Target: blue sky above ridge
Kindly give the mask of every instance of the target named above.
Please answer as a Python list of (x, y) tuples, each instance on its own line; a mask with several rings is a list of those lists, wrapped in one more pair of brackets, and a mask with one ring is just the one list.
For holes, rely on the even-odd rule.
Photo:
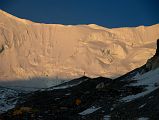
[(68, 25), (69, 24), (73, 25), (82, 24), (97, 24), (102, 26), (111, 28), (118, 27), (129, 27), (143, 25), (148, 26), (146, 25), (151, 25), (159, 23), (159, 0), (0, 0), (0, 9), (1, 9), (15, 16), (31, 20), (35, 22), (50, 23), (56, 24), (56, 23), (60, 24), (64, 24)]

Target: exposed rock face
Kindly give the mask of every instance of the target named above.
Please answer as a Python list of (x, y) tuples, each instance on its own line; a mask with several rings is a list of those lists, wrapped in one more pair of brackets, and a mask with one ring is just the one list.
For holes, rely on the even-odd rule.
[(159, 56), (159, 38), (157, 41), (157, 45), (156, 54), (154, 55)]
[(146, 64), (146, 68), (149, 72), (149, 70), (153, 70), (157, 68), (159, 68), (159, 38), (157, 41), (157, 47), (155, 55), (150, 59), (149, 59)]
[(39, 77), (52, 77), (59, 78), (78, 77), (84, 75), (92, 77), (101, 76), (111, 77), (111, 78), (119, 76), (127, 72), (144, 64), (148, 58), (152, 57), (155, 52), (155, 47), (156, 39), (159, 38), (159, 24), (147, 27), (142, 26), (130, 28), (116, 28), (110, 29), (95, 25), (81, 25), (73, 26), (69, 25), (67, 26), (56, 24), (41, 24), (18, 18), (17, 18), (2, 11), (0, 11), (0, 47), (3, 46), (3, 51), (1, 48), (0, 59), (0, 80), (6, 80), (27, 79)]

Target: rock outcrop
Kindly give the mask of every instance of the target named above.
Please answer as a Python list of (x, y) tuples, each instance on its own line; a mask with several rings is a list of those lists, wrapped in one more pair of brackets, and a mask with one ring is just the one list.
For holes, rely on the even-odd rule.
[(157, 41), (157, 47), (155, 55), (147, 61), (146, 66), (146, 70), (148, 71), (153, 70), (157, 68), (159, 68), (159, 38)]

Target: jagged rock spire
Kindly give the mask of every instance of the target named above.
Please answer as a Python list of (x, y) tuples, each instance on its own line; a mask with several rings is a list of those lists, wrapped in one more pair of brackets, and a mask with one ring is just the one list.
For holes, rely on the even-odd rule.
[(154, 69), (159, 68), (159, 58), (158, 60), (159, 54), (159, 38), (157, 41), (157, 47), (155, 55), (147, 61), (146, 66), (145, 72), (146, 71), (147, 72)]
[(156, 54), (154, 55), (159, 56), (159, 38), (157, 41), (157, 45)]

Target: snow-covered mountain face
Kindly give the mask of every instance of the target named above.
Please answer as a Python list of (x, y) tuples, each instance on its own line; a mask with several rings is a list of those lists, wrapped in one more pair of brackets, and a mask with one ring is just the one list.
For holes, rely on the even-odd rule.
[(0, 88), (0, 114), (7, 111), (8, 110), (14, 108), (16, 103), (17, 103), (18, 95), (20, 92), (21, 91), (17, 91), (12, 89), (1, 87)]
[[(123, 120), (127, 120), (131, 119), (135, 120), (142, 119), (150, 119), (154, 120), (158, 119), (159, 111), (159, 57), (159, 43), (157, 46), (156, 54), (146, 62), (146, 64), (120, 77), (113, 80), (105, 77), (91, 78), (85, 76), (80, 78), (69, 81), (62, 84), (45, 89), (42, 89), (37, 91), (25, 93), (17, 97), (18, 93), (14, 90), (10, 90), (6, 89), (4, 93), (0, 91), (0, 94), (2, 94), (2, 101), (0, 98), (0, 102), (7, 108), (6, 111), (2, 111), (5, 113), (0, 114), (0, 119), (5, 120), (11, 119), (16, 120), (21, 116), (21, 118), (26, 119), (55, 119), (82, 120), (99, 120), (103, 119)], [(11, 101), (9, 104), (5, 101)], [(14, 100), (17, 103), (11, 102)], [(11, 96), (11, 99), (7, 96)]]
[(156, 41), (159, 36), (159, 24), (147, 27), (142, 26), (130, 28), (116, 28), (110, 29), (95, 25), (79, 25), (75, 26), (67, 25), (67, 26), (56, 24), (44, 24), (36, 23), (23, 19), (17, 18), (2, 11), (0, 11), (0, 81), (13, 80), (22, 80), (35, 79), (40, 77), (47, 79), (53, 78), (58, 79), (67, 79), (81, 76), (85, 75), (90, 77), (103, 76), (114, 78), (124, 74), (144, 64), (148, 58), (152, 57), (155, 51)]

